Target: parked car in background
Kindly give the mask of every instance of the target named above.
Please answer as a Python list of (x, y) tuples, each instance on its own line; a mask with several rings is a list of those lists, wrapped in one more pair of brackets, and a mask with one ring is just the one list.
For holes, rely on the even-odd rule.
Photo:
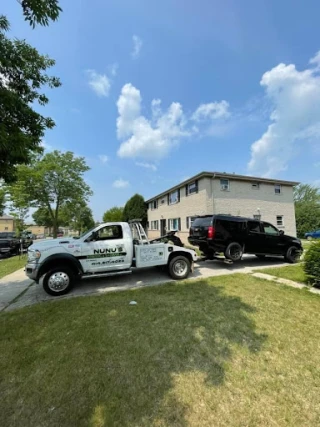
[(320, 230), (318, 230), (314, 231), (305, 233), (305, 238), (309, 240), (315, 239), (319, 239), (320, 237)]
[(18, 255), (20, 251), (20, 239), (16, 237), (14, 232), (0, 232), (0, 255), (3, 256), (7, 256)]
[(283, 231), (278, 229), (269, 223), (251, 218), (247, 218), (225, 215), (208, 215), (197, 217), (193, 222), (189, 232), (189, 243), (199, 248), (209, 259), (213, 259), (217, 253), (224, 253), (226, 259), (232, 261), (239, 261), (244, 253), (253, 254), (260, 258), (270, 255), (283, 256), (287, 262), (293, 263), (298, 261), (303, 251), (301, 242), (298, 238), (285, 235)]

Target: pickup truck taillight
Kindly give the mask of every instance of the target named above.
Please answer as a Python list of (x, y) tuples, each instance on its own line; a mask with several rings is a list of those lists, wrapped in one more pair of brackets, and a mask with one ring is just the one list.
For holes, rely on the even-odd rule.
[(209, 226), (208, 228), (208, 232), (207, 236), (209, 239), (213, 239), (215, 236), (215, 228), (213, 226)]

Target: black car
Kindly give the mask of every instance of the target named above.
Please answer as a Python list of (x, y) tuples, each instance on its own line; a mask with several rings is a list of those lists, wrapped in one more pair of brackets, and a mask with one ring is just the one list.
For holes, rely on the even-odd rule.
[(21, 251), (22, 246), (22, 250), (26, 250), (33, 242), (31, 238), (22, 234), (21, 237), (18, 237), (15, 232), (0, 232), (0, 255), (4, 255), (8, 256), (13, 255), (18, 255)]
[(267, 255), (284, 256), (287, 262), (293, 263), (298, 261), (303, 251), (301, 241), (297, 238), (285, 235), (283, 231), (279, 231), (276, 227), (269, 223), (253, 219), (233, 216), (219, 215), (198, 216), (193, 222), (189, 232), (188, 240), (191, 245), (198, 246), (207, 258), (213, 259), (216, 253), (223, 252), (226, 258), (232, 261), (239, 261), (244, 253), (253, 254), (262, 259)]

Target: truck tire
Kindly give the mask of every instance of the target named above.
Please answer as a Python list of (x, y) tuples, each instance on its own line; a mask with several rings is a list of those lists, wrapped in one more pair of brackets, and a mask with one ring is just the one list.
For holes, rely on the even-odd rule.
[(243, 250), (242, 246), (238, 243), (237, 242), (233, 242), (229, 244), (225, 251), (225, 256), (228, 260), (229, 259), (234, 262), (242, 260), (241, 259), (243, 254)]
[(62, 266), (58, 267), (52, 269), (45, 274), (42, 280), (43, 284), (43, 289), (50, 295), (54, 296), (58, 296), (63, 295), (69, 292), (72, 288), (75, 282), (75, 277), (74, 273), (71, 269), (67, 267)]
[(187, 278), (190, 273), (191, 269), (191, 265), (189, 260), (187, 257), (180, 255), (173, 257), (169, 263), (169, 273), (171, 277), (175, 280), (182, 280)]
[(285, 255), (285, 261), (287, 261), (289, 263), (296, 263), (300, 261), (301, 251), (295, 246), (290, 246), (287, 250), (286, 254)]

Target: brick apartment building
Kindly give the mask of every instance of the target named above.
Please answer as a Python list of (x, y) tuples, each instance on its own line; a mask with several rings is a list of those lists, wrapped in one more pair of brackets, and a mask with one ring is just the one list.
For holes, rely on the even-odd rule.
[(195, 216), (209, 214), (226, 214), (256, 218), (272, 223), (287, 234), (296, 236), (296, 227), (293, 194), (293, 188), (299, 183), (280, 180), (251, 177), (225, 173), (211, 172), (202, 172), (197, 175), (147, 200), (148, 206), (148, 238), (156, 238), (170, 230), (179, 230), (179, 236), (186, 244), (190, 226)]

